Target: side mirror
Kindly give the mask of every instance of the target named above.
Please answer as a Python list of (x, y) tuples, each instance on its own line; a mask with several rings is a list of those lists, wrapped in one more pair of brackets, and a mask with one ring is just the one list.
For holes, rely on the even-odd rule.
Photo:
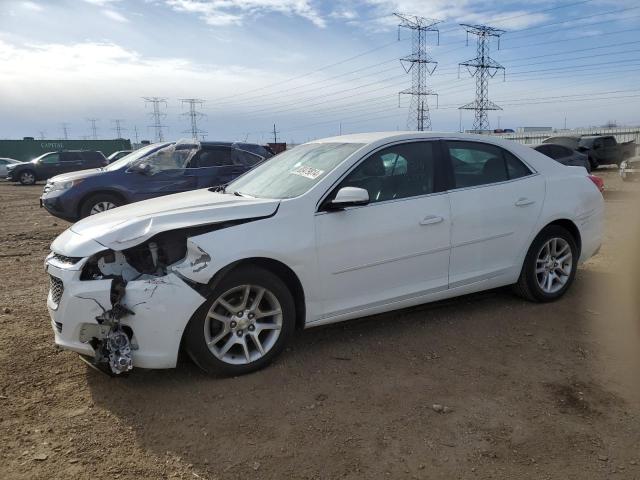
[(342, 209), (346, 207), (365, 205), (370, 202), (368, 191), (362, 188), (354, 187), (342, 187), (337, 193), (335, 197), (328, 205), (329, 209)]
[(152, 168), (150, 164), (146, 163), (141, 163), (134, 166), (133, 166), (131, 170), (137, 173), (139, 173), (145, 175), (151, 175), (152, 171)]

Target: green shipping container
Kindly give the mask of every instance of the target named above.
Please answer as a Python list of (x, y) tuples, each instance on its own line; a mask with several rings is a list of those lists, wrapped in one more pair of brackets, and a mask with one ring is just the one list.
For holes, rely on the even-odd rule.
[(125, 139), (105, 140), (37, 140), (28, 138), (23, 140), (0, 140), (0, 157), (7, 157), (22, 161), (28, 161), (45, 153), (66, 150), (91, 150), (100, 151), (107, 157), (115, 151), (132, 149), (130, 140)]

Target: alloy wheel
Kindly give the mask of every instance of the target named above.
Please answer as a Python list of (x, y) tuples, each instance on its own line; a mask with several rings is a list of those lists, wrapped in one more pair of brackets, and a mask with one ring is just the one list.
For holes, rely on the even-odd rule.
[(565, 239), (559, 237), (555, 237), (548, 240), (541, 248), (536, 258), (536, 268), (535, 272), (538, 285), (544, 293), (551, 294), (555, 293), (562, 289), (570, 278), (573, 267), (573, 258), (571, 248), (569, 244)]
[(265, 356), (273, 347), (279, 338), (282, 327), (283, 317), (282, 308), (277, 298), (269, 289), (256, 285), (240, 285), (225, 292), (214, 301), (207, 314), (204, 324), (204, 334), (206, 344), (215, 357), (228, 364), (246, 364), (251, 363)]
[(95, 204), (94, 204), (90, 211), (90, 215), (92, 215), (108, 210), (118, 207), (114, 203), (107, 201), (102, 201)]
[(31, 184), (35, 183), (35, 177), (33, 173), (29, 172), (24, 172), (20, 174), (20, 179), (21, 183), (30, 185)]

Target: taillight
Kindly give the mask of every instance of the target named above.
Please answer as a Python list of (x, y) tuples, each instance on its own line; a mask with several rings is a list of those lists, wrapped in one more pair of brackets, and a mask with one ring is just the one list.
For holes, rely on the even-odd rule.
[(596, 186), (601, 193), (604, 191), (604, 181), (601, 177), (593, 175), (588, 175), (588, 177)]

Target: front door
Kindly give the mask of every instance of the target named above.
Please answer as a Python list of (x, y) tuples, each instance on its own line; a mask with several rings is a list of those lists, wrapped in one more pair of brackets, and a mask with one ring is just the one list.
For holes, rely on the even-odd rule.
[(446, 143), (451, 167), (451, 189), (449, 193), (452, 219), (451, 240), (452, 245), (449, 281), (450, 288), (483, 281), (502, 275), (519, 274), (523, 254), (528, 248), (528, 242), (542, 207), (545, 191), (544, 177), (533, 173), (524, 163), (502, 148), (481, 142), (451, 141)]
[(317, 251), (323, 292), (325, 317), (347, 314), (372, 307), (418, 297), (447, 288), (450, 238), (450, 213), (448, 197), (443, 190), (440, 177), (442, 172), (438, 142), (419, 141), (387, 147), (371, 155), (350, 172), (328, 198), (332, 198), (341, 187), (350, 186), (364, 188), (369, 192), (369, 205), (348, 208), (338, 211), (319, 211), (315, 216)]

